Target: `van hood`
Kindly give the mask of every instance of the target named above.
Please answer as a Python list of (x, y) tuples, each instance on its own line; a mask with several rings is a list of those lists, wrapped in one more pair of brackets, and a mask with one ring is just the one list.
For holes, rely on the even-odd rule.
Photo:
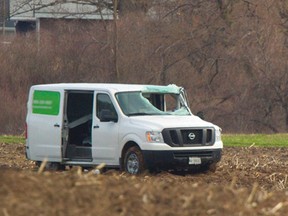
[(168, 116), (137, 116), (129, 117), (130, 119), (131, 124), (145, 128), (149, 130), (162, 130), (165, 128), (176, 128), (195, 127), (213, 127), (217, 128), (219, 127), (209, 122), (203, 120), (197, 116), (192, 115), (190, 116), (176, 116), (170, 115)]

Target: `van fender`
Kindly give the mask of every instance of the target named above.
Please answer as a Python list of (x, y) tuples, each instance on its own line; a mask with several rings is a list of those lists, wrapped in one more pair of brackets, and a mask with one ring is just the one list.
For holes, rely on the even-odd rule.
[(131, 143), (132, 142), (138, 145), (140, 149), (142, 149), (143, 143), (143, 139), (142, 139), (136, 134), (128, 134), (123, 137), (123, 138), (120, 142), (118, 152), (118, 157), (121, 158), (123, 148), (124, 148), (127, 143)]

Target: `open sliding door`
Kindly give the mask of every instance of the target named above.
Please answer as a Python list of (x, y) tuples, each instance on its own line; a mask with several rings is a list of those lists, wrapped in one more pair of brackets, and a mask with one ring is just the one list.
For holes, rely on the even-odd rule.
[(91, 147), (92, 149), (91, 138), (92, 119), (93, 105), (93, 99), (94, 91), (88, 91), (70, 90), (65, 92), (65, 102), (63, 119), (63, 123), (62, 138), (63, 144), (62, 148), (64, 159), (67, 161), (92, 161), (92, 154)]

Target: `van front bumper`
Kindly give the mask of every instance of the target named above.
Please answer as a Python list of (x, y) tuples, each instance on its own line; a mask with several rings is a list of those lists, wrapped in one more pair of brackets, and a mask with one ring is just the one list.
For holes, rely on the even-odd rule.
[[(148, 169), (184, 169), (188, 169), (197, 166), (208, 165), (219, 162), (221, 159), (222, 153), (222, 149), (213, 149), (209, 150), (189, 150), (167, 151), (158, 151), (142, 150), (143, 154), (146, 165)], [(196, 163), (193, 162), (196, 161)]]

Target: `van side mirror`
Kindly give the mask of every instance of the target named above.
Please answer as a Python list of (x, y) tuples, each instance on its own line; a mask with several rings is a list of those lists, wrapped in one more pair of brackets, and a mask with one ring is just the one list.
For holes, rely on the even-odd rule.
[(205, 116), (203, 112), (202, 111), (198, 111), (200, 112), (197, 112), (196, 116), (197, 116), (203, 120), (205, 119)]
[(101, 122), (108, 122), (113, 121), (111, 122), (116, 122), (118, 121), (118, 117), (116, 113), (111, 111), (112, 110), (104, 109), (100, 111), (100, 115), (99, 118)]

